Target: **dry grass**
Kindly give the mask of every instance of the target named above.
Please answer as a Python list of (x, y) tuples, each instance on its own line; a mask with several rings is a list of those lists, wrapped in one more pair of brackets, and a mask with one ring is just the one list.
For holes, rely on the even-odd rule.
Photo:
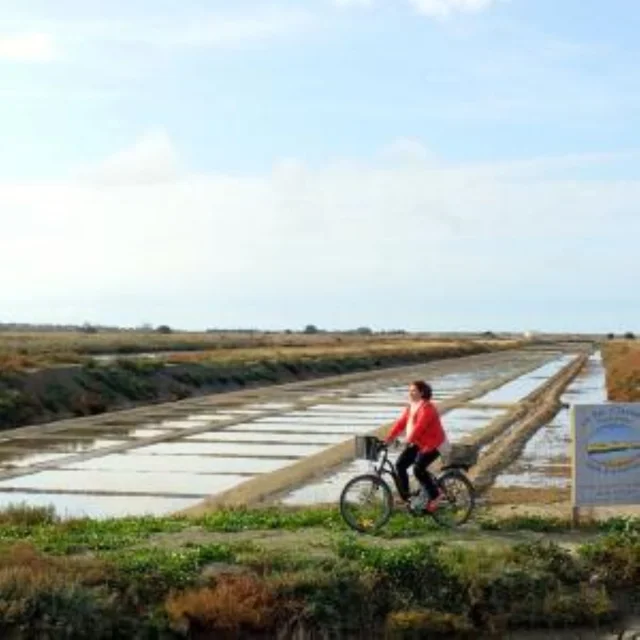
[(246, 576), (224, 576), (213, 586), (190, 590), (170, 596), (165, 603), (165, 609), (173, 627), (188, 633), (216, 632), (223, 634), (268, 630), (275, 625), (275, 598), (265, 583), (257, 578)]
[(440, 351), (473, 349), (471, 341), (437, 341), (421, 339), (401, 339), (391, 340), (369, 338), (369, 340), (351, 342), (346, 340), (332, 343), (316, 344), (312, 342), (308, 344), (288, 345), (284, 344), (258, 348), (243, 348), (224, 351), (203, 351), (195, 353), (184, 353), (172, 355), (166, 359), (170, 362), (245, 362), (265, 360), (281, 360), (293, 357), (311, 359), (333, 357), (383, 356), (391, 354), (400, 356), (417, 352), (426, 354)]
[(570, 478), (572, 470), (571, 464), (566, 460), (565, 464), (559, 465), (548, 465), (543, 468), (542, 471), (545, 475), (549, 477), (564, 478)]
[(17, 544), (11, 547), (3, 549), (0, 553), (0, 594), (19, 590), (25, 594), (35, 593), (43, 587), (69, 587), (73, 585), (82, 585), (89, 586), (101, 584), (110, 578), (110, 569), (103, 561), (93, 558), (71, 557), (56, 557), (43, 554), (29, 544)]
[(556, 503), (562, 503), (566, 501), (570, 498), (570, 489), (557, 487), (492, 487), (487, 494), (487, 502), (492, 505), (522, 505), (539, 504), (546, 505)]
[(58, 520), (53, 505), (46, 507), (31, 506), (26, 503), (20, 503), (18, 504), (11, 504), (0, 511), (0, 527), (20, 526), (25, 527), (35, 527), (39, 525), (53, 524)]
[[(268, 333), (179, 333), (169, 334), (121, 332), (92, 334), (44, 332), (40, 333), (14, 332), (0, 332), (0, 371), (19, 371), (67, 364), (83, 364), (93, 356), (106, 355), (131, 355), (145, 353), (165, 354), (162, 359), (174, 362), (245, 362), (293, 355), (312, 358), (317, 357), (397, 352), (401, 354), (426, 348), (431, 349), (471, 344), (470, 340), (434, 340), (417, 334), (410, 337), (403, 335), (369, 335), (329, 333), (309, 334)], [(489, 347), (517, 345), (517, 341), (497, 340), (477, 340)]]
[(441, 636), (450, 637), (476, 637), (478, 633), (464, 616), (430, 610), (408, 610), (404, 611), (392, 612), (387, 616), (386, 628), (392, 637), (403, 637), (403, 632), (408, 638)]
[(640, 341), (615, 341), (606, 345), (603, 349), (603, 359), (606, 370), (606, 380), (608, 399), (615, 402), (640, 402)]

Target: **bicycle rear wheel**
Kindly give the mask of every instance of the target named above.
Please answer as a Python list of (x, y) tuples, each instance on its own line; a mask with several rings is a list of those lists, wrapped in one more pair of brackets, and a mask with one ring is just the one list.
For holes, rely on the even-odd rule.
[(451, 528), (462, 525), (468, 521), (475, 507), (475, 490), (473, 485), (463, 472), (455, 469), (446, 471), (437, 478), (437, 482), (444, 494), (444, 498), (432, 515), (435, 521), (441, 526)]
[(361, 533), (373, 533), (377, 531), (387, 523), (392, 514), (393, 504), (392, 492), (388, 484), (378, 476), (373, 474), (357, 476), (348, 481), (341, 493), (340, 500), (340, 512), (347, 525), (352, 529)]

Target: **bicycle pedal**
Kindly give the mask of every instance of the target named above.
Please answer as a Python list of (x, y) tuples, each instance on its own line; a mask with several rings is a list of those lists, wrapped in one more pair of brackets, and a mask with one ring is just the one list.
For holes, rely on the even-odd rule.
[(408, 504), (407, 503), (406, 508), (408, 514), (414, 517), (417, 517), (421, 515), (419, 512), (414, 509), (412, 505)]

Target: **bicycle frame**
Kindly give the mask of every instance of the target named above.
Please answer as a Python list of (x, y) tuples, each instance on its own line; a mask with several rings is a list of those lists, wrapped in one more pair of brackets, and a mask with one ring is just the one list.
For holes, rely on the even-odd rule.
[[(398, 475), (395, 466), (389, 459), (388, 453), (389, 449), (388, 445), (381, 441), (378, 445), (378, 460), (372, 461), (375, 474), (380, 477), (386, 474), (390, 475), (393, 479), (396, 490), (400, 495), (400, 489)], [(459, 470), (466, 471), (465, 466), (455, 465), (447, 465), (442, 468), (442, 471), (453, 470)], [(439, 485), (439, 477), (428, 469), (425, 471), (430, 474), (435, 483)], [(379, 456), (382, 452), (382, 457)]]
[[(385, 474), (390, 475), (393, 479), (394, 485), (399, 495), (401, 494), (398, 475), (395, 466), (389, 459), (388, 452), (389, 450), (387, 445), (381, 442), (378, 446), (379, 447), (378, 460), (373, 464), (376, 475), (381, 477)], [(427, 470), (437, 484), (438, 481), (434, 474)], [(380, 452), (382, 452), (382, 456), (380, 459)]]
[[(378, 459), (373, 464), (374, 470), (377, 476), (381, 477), (385, 474), (389, 475), (393, 478), (395, 487), (399, 492), (398, 481), (398, 476), (395, 467), (388, 457), (388, 446), (380, 444), (379, 449), (383, 454), (381, 460), (378, 452)], [(379, 466), (375, 466), (377, 462)]]

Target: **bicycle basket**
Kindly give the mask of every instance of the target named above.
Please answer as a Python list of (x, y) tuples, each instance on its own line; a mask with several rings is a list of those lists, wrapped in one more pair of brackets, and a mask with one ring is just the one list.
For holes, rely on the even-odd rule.
[(469, 468), (476, 464), (478, 460), (478, 449), (476, 446), (468, 444), (453, 444), (452, 442), (449, 453), (445, 456), (443, 456), (443, 463), (448, 466), (457, 466)]
[(369, 460), (372, 461), (376, 461), (378, 457), (379, 447), (379, 439), (373, 436), (355, 436), (355, 452), (356, 458)]

